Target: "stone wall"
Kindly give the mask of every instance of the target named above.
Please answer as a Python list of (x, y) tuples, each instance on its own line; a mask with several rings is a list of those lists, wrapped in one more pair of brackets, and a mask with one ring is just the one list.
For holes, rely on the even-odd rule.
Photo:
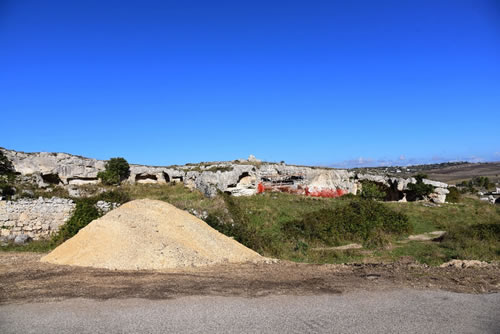
[(24, 234), (35, 240), (45, 238), (54, 233), (71, 217), (72, 212), (75, 207), (75, 203), (71, 199), (55, 198), (48, 199), (41, 198), (37, 199), (24, 199), (16, 201), (0, 201), (0, 229), (2, 237), (13, 238), (18, 235)]

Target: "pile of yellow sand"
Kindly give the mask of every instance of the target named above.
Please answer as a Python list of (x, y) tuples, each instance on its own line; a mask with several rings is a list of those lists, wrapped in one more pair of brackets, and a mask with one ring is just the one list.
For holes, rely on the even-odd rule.
[(153, 270), (160, 270), (170, 268), (201, 266), (223, 263), (262, 262), (266, 259), (243, 245), (215, 230), (198, 218), (165, 202), (145, 199), (129, 202), (94, 221), (78, 232), (78, 234), (61, 245), (40, 260), (48, 263), (126, 270), (148, 269)]

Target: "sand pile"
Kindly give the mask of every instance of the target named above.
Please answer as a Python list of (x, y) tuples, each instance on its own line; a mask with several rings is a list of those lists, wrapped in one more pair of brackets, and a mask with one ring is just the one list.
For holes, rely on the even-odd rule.
[(208, 265), (222, 263), (262, 262), (267, 259), (232, 239), (220, 233), (196, 217), (167, 203), (161, 201), (144, 199), (129, 202), (114, 210), (102, 217), (93, 221), (71, 238), (40, 260), (48, 263), (115, 269), (130, 270), (143, 269), (160, 270), (164, 269)]

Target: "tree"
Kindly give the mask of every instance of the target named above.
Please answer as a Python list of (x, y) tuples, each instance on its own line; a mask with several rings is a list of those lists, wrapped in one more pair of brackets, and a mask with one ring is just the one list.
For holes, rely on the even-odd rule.
[(426, 185), (423, 181), (424, 178), (428, 178), (426, 174), (418, 173), (420, 174), (415, 175), (416, 183), (412, 183), (408, 184), (408, 188), (409, 190), (408, 194), (409, 200), (411, 200), (422, 199), (426, 197), (434, 191), (434, 186), (427, 184)]
[(383, 185), (380, 185), (375, 182), (366, 180), (364, 180), (360, 183), (362, 184), (361, 194), (360, 194), (362, 198), (376, 200), (382, 200), (386, 197), (387, 193), (384, 189)]
[(97, 173), (99, 178), (100, 178), (102, 183), (108, 185), (117, 185), (122, 181), (128, 178), (130, 174), (130, 167), (127, 161), (124, 158), (118, 157), (116, 158), (112, 158), (107, 162), (105, 167), (105, 171)]
[(10, 174), (14, 172), (14, 169), (12, 164), (10, 160), (6, 157), (2, 151), (1, 149), (0, 151), (0, 175)]

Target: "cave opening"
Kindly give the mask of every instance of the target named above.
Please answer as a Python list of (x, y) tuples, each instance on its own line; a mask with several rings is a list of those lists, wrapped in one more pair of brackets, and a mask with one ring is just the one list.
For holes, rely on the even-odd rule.
[(136, 176), (135, 181), (139, 183), (152, 183), (157, 182), (157, 178), (156, 175), (146, 174), (139, 174), (137, 175)]
[(42, 174), (41, 176), (43, 181), (46, 183), (51, 184), (57, 185), (61, 183), (63, 183), (57, 174)]
[(165, 180), (165, 182), (169, 183), (170, 181), (170, 176), (165, 172), (163, 172), (163, 176)]

